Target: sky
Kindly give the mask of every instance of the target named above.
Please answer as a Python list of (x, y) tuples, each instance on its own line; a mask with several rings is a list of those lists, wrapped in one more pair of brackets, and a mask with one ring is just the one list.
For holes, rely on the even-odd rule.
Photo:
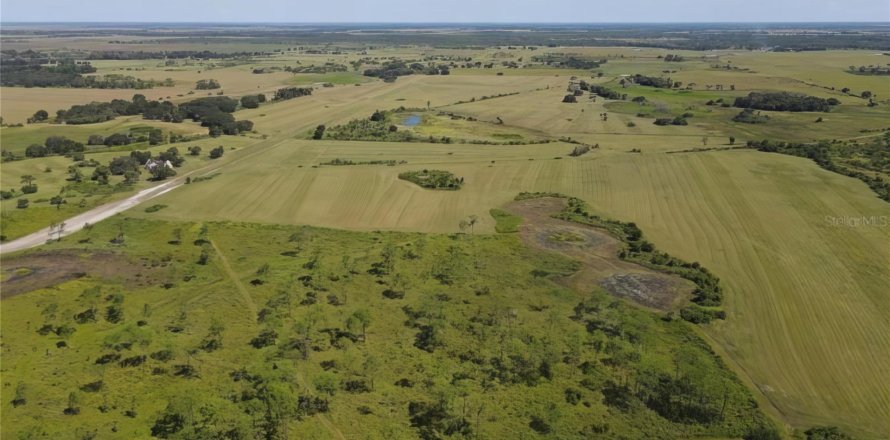
[(890, 22), (890, 0), (634, 0), (625, 2), (610, 0), (317, 0), (310, 1), (299, 0), (0, 0), (0, 22), (36, 21), (71, 22), (289, 22), (293, 23), (374, 22), (396, 23), (463, 22), (581, 23), (640, 22), (846, 22), (851, 21)]

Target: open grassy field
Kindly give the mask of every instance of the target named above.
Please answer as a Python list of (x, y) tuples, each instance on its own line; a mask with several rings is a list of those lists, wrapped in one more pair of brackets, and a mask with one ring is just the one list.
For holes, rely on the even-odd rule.
[[(4, 394), (23, 398), (16, 407), (4, 400), (3, 437), (94, 435), (105, 438), (143, 438), (150, 434), (191, 438), (226, 432), (246, 437), (286, 433), (309, 439), (352, 438), (385, 439), (427, 437), (444, 426), (457, 426), (463, 436), (585, 438), (601, 433), (639, 438), (735, 438), (769, 424), (744, 387), (684, 321), (666, 321), (592, 289), (573, 291), (554, 281), (578, 268), (569, 258), (524, 247), (516, 236), (419, 234), (415, 233), (356, 233), (318, 228), (230, 223), (183, 223), (116, 218), (42, 250), (4, 262), (4, 307), (22, 312), (3, 318)], [(621, 379), (642, 387), (654, 386), (653, 377), (669, 380), (676, 375), (699, 397), (708, 395), (710, 416), (726, 413), (709, 426), (673, 422), (638, 402), (626, 408), (605, 398)], [(64, 279), (64, 267), (79, 255), (89, 255), (95, 263), (84, 278)], [(285, 404), (299, 397), (325, 403), (318, 413)], [(76, 322), (70, 316), (92, 309), (98, 315)], [(122, 229), (126, 232), (123, 245), (107, 244)], [(41, 335), (37, 330), (47, 325), (68, 330)], [(426, 417), (417, 405), (442, 405)], [(602, 356), (582, 347), (587, 343), (604, 347)], [(603, 323), (607, 328), (585, 330), (588, 321)], [(268, 346), (256, 340), (275, 331)], [(164, 418), (185, 417), (178, 427)], [(270, 407), (269, 391), (282, 400)], [(203, 423), (191, 411), (213, 419)], [(15, 296), (22, 286), (33, 291)], [(280, 410), (280, 418), (264, 408)]]
[[(251, 364), (254, 353), (243, 348), (260, 328), (243, 309), (261, 309), (276, 288), (295, 284), (293, 265), (278, 247), (298, 225), (349, 230), (300, 229), (334, 244), (322, 267), (336, 267), (335, 253), (360, 254), (354, 247), (377, 246), (388, 238), (402, 243), (425, 237), (443, 252), (462, 220), (478, 215), (473, 241), (498, 255), (486, 265), (529, 264), (497, 257), (524, 252), (514, 239), (494, 235), (497, 221), (489, 211), (503, 208), (521, 191), (557, 192), (582, 198), (600, 215), (637, 224), (658, 248), (688, 261), (698, 261), (722, 279), (727, 319), (697, 329), (777, 420), (795, 428), (834, 424), (864, 439), (890, 438), (890, 296), (890, 207), (859, 180), (824, 170), (808, 159), (751, 150), (680, 152), (697, 148), (725, 148), (763, 139), (803, 142), (873, 136), (890, 125), (890, 79), (845, 73), (848, 65), (874, 64), (886, 58), (872, 50), (787, 53), (720, 50), (702, 52), (630, 47), (437, 49), (421, 47), (382, 47), (343, 55), (284, 53), (242, 62), (160, 66), (157, 61), (98, 61), (99, 73), (120, 73), (153, 79), (174, 78), (177, 86), (142, 91), (2, 88), (0, 98), (4, 120), (17, 123), (41, 108), (50, 111), (89, 101), (131, 97), (134, 92), (179, 101), (205, 95), (188, 93), (198, 79), (217, 78), (228, 96), (271, 92), (286, 85), (331, 82), (335, 87), (316, 87), (312, 95), (235, 112), (235, 117), (254, 121), (256, 134), (200, 140), (205, 152), (217, 144), (238, 149), (225, 157), (213, 179), (181, 187), (150, 202), (166, 207), (152, 213), (139, 206), (114, 222), (132, 225), (133, 241), (124, 252), (150, 266), (162, 266), (174, 289), (142, 285), (127, 304), (127, 315), (137, 316), (144, 301), (167, 323), (184, 309), (196, 324), (181, 338), (152, 329), (152, 349), (170, 344), (181, 357), (202, 339), (213, 316), (230, 322), (225, 338), (240, 347), (198, 357), (213, 390), (232, 391), (223, 381), (230, 361)], [(405, 394), (389, 384), (399, 378), (387, 376), (374, 403), (362, 395), (350, 404), (338, 394), (330, 416), (308, 418), (291, 426), (312, 438), (350, 437), (359, 406), (372, 409), (371, 439), (406, 435)], [(552, 140), (535, 145), (485, 145), (309, 140), (319, 123), (330, 127), (403, 106), (422, 116), (420, 125), (397, 127), (427, 136), (472, 140)], [(394, 57), (414, 61), (429, 57), (471, 57), (493, 68), (454, 68), (448, 76), (410, 75), (388, 83), (349, 71), (332, 74), (251, 74), (253, 67), (347, 63), (364, 57), (380, 61)], [(732, 122), (739, 109), (705, 105), (706, 101), (747, 95), (750, 91), (789, 91), (842, 101), (830, 112), (767, 112), (772, 119), (762, 125)], [(40, 310), (56, 302), (66, 313), (84, 305), (71, 297), (99, 282), (91, 278), (4, 300), (4, 310), (28, 310), (4, 320), (4, 340), (11, 334), (36, 345)], [(2, 187), (18, 187), (21, 173), (35, 174), (42, 199), (60, 191), (69, 159), (56, 157), (3, 163)], [(3, 148), (16, 149), (55, 130), (72, 137), (152, 123), (123, 118), (99, 125), (2, 128)], [(479, 429), (490, 438), (531, 434), (528, 427), (509, 418), (546, 403), (509, 390), (494, 399), (515, 402), (491, 417), (512, 422)], [(149, 254), (179, 228), (193, 241), (203, 222), (211, 222), (213, 264), (195, 265), (201, 250), (188, 244), (163, 251), (172, 257), (168, 265)], [(74, 362), (75, 351), (27, 354), (17, 345), (6, 349), (17, 380), (31, 366), (46, 375), (58, 372), (58, 362)], [(465, 180), (459, 191), (431, 191), (398, 178), (399, 172), (444, 169)], [(4, 234), (21, 235), (53, 214), (47, 202), (27, 210), (36, 217), (21, 217), (12, 199), (3, 202)], [(586, 91), (574, 104), (561, 102), (572, 77), (628, 93), (628, 101), (591, 99)], [(104, 424), (120, 423), (121, 434), (133, 436), (164, 408), (163, 403), (139, 404), (133, 420), (90, 413)], [(557, 69), (529, 61), (546, 53), (608, 59), (596, 70)], [(87, 341), (110, 338), (121, 329), (101, 324), (70, 338), (79, 358), (100, 355)], [(691, 90), (671, 90), (617, 83), (635, 72), (695, 84)], [(317, 391), (313, 381), (320, 367), (298, 363), (282, 367), (300, 389)], [(391, 321), (373, 330), (368, 345), (393, 334), (400, 351), (411, 345), (413, 335)], [(708, 433), (678, 433), (658, 424), (654, 435), (622, 423), (618, 431), (632, 437), (684, 438)], [(58, 426), (67, 392), (40, 384), (54, 410), (49, 426)], [(137, 386), (161, 385), (163, 389), (145, 392), (161, 401), (173, 394), (168, 381), (145, 372)], [(275, 276), (269, 287), (245, 286), (267, 259)], [(559, 405), (568, 427), (585, 417), (599, 420), (605, 410), (595, 402), (592, 417)], [(120, 410), (129, 405), (117, 387), (129, 383), (118, 370), (108, 379)], [(577, 305), (576, 292), (550, 292), (556, 309)], [(656, 126), (653, 119), (690, 113), (687, 126)], [(207, 173), (213, 164), (205, 157), (187, 161), (183, 172)], [(110, 224), (96, 226), (102, 239), (82, 248), (106, 252)], [(360, 305), (389, 314), (401, 314), (388, 303), (361, 299)], [(567, 156), (577, 146), (560, 137), (600, 146), (579, 157)], [(319, 165), (337, 159), (356, 162), (395, 161), (396, 165)], [(219, 43), (220, 51), (283, 47)], [(106, 48), (99, 39), (79, 39), (72, 46)], [(194, 291), (177, 280), (194, 274), (202, 284)], [(406, 354), (408, 361), (439, 371), (428, 359)], [(365, 279), (344, 289), (363, 292), (374, 280)], [(857, 95), (866, 89), (877, 94), (874, 107)], [(554, 286), (512, 274), (548, 293)], [(516, 220), (500, 215), (501, 229), (514, 229)], [(397, 428), (382, 422), (386, 414), (403, 421)], [(27, 44), (53, 46), (60, 42), (33, 38)], [(658, 56), (681, 54), (687, 61), (667, 62)], [(529, 68), (506, 68), (504, 62), (529, 62)], [(92, 153), (103, 162), (123, 153)], [(552, 435), (566, 439), (575, 435), (559, 427)], [(25, 416), (16, 420), (36, 430), (38, 423)], [(369, 353), (363, 346), (346, 355), (361, 358)], [(412, 268), (418, 286), (426, 282), (421, 270)], [(91, 408), (98, 405), (98, 395), (85, 396)], [(101, 378), (105, 369), (96, 366), (89, 374)], [(420, 290), (433, 296), (436, 289), (426, 283)], [(629, 101), (636, 96), (646, 97), (645, 105)], [(300, 258), (316, 245), (309, 239)], [(176, 43), (176, 49), (207, 46)], [(454, 295), (472, 301), (470, 290)], [(20, 332), (23, 320), (32, 326), (28, 333)], [(4, 420), (3, 435), (15, 432)], [(729, 63), (738, 70), (712, 68)], [(436, 115), (451, 112), (464, 119)], [(498, 299), (522, 302), (527, 297)], [(383, 344), (369, 350), (382, 354)]]
[[(558, 144), (516, 147), (386, 144), (368, 143), (344, 146), (326, 142), (292, 142), (279, 145), (257, 162), (233, 167), (212, 181), (186, 188), (157, 199), (170, 207), (152, 216), (174, 220), (203, 219), (322, 225), (351, 229), (388, 229), (456, 232), (459, 220), (473, 214), (481, 216), (480, 230), (493, 230), (494, 221), (482, 215), (491, 207), (500, 206), (520, 191), (554, 191), (581, 196), (604, 215), (639, 223), (660, 248), (713, 269), (726, 282), (728, 319), (705, 330), (725, 348), (734, 362), (794, 425), (837, 423), (849, 429), (878, 437), (888, 430), (885, 417), (890, 391), (885, 380), (890, 331), (884, 318), (890, 310), (883, 286), (887, 285), (890, 238), (887, 226), (844, 227), (831, 224), (833, 218), (847, 216), (890, 216), (890, 208), (867, 191), (862, 183), (828, 172), (803, 159), (745, 151), (678, 154), (610, 152), (577, 159), (552, 159), (569, 148)], [(401, 171), (420, 168), (444, 168), (467, 180), (462, 190), (432, 194), (395, 177)], [(312, 168), (313, 164), (339, 157), (356, 160), (387, 159), (407, 160), (409, 164), (396, 166), (352, 166)], [(843, 309), (837, 306), (838, 294), (846, 298)], [(787, 206), (782, 212), (758, 207)], [(836, 385), (825, 390), (820, 384), (829, 381)]]

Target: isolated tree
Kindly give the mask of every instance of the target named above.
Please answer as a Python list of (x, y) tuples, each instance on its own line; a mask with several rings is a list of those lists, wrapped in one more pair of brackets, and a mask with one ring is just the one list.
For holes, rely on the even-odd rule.
[(33, 183), (36, 179), (35, 177), (29, 174), (21, 176), (20, 181), (22, 183), (27, 187), (29, 187), (29, 188), (34, 186)]
[(224, 153), (224, 148), (223, 146), (219, 146), (213, 149), (212, 149), (209, 155), (210, 159), (216, 159), (222, 157)]
[(366, 328), (370, 325), (371, 321), (371, 317), (369, 311), (365, 309), (359, 309), (354, 312), (351, 317), (357, 324), (360, 328), (362, 337), (362, 341), (366, 341)]
[(322, 125), (318, 125), (313, 134), (313, 139), (318, 140), (322, 139), (324, 135), (326, 129), (325, 125), (321, 124)]
[(190, 155), (195, 156), (201, 155), (200, 154), (201, 150), (202, 150), (200, 146), (193, 146), (188, 149)]
[(25, 395), (26, 391), (26, 386), (23, 382), (19, 382), (16, 387), (14, 399), (11, 402), (14, 408), (26, 404), (27, 400)]
[(33, 116), (26, 121), (29, 123), (33, 123), (46, 121), (47, 120), (49, 115), (47, 111), (41, 109), (36, 112), (35, 112)]
[(65, 199), (60, 195), (56, 195), (58, 196), (53, 196), (50, 200), (50, 204), (56, 206), (58, 211), (59, 208), (60, 210), (61, 205), (66, 203)]
[(734, 136), (730, 136), (729, 139), (729, 143), (730, 145), (734, 145), (736, 138)]

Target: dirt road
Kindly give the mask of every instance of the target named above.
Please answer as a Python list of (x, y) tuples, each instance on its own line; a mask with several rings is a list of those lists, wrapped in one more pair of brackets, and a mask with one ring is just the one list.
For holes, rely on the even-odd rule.
[[(63, 236), (79, 231), (87, 224), (93, 224), (126, 210), (134, 206), (170, 191), (184, 183), (184, 177), (172, 180), (141, 191), (125, 199), (103, 205), (68, 219), (64, 223), (64, 229)], [(49, 227), (0, 245), (0, 254), (4, 254), (38, 246), (45, 243), (49, 239), (50, 228)]]

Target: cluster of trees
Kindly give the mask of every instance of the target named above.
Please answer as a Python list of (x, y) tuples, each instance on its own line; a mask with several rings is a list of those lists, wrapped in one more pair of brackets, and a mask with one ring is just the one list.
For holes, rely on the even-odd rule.
[(196, 122), (200, 122), (202, 126), (209, 128), (209, 134), (215, 137), (223, 134), (230, 135), (236, 135), (242, 132), (248, 132), (253, 130), (253, 122), (246, 120), (236, 121), (232, 113), (237, 109), (239, 101), (232, 98), (221, 96), (199, 98), (179, 105), (178, 110)]
[(49, 136), (45, 141), (43, 145), (37, 144), (33, 144), (26, 148), (25, 153), (26, 157), (42, 157), (56, 155), (66, 155), (77, 152), (83, 152), (85, 148), (83, 143), (77, 142), (62, 136)]
[[(681, 62), (686, 60), (683, 56), (674, 54), (669, 54), (663, 57), (664, 61), (669, 62)], [(659, 58), (663, 58), (660, 55)]]
[(857, 67), (852, 65), (848, 67), (848, 72), (850, 73), (862, 75), (890, 75), (890, 64), (885, 66), (877, 65), (871, 65), (867, 66), (863, 65)]
[(190, 118), (208, 128), (210, 136), (229, 135), (235, 135), (242, 132), (247, 132), (253, 130), (253, 123), (248, 120), (236, 121), (232, 113), (238, 108), (239, 100), (222, 96), (200, 98), (177, 105), (167, 101), (149, 101), (142, 95), (136, 94), (131, 101), (117, 99), (110, 102), (95, 102), (84, 105), (76, 105), (67, 110), (61, 110), (57, 112), (56, 121), (71, 124), (84, 124), (101, 122), (113, 119), (118, 116), (142, 114), (144, 119), (162, 120), (168, 122), (181, 122), (186, 118)]
[(300, 97), (304, 96), (308, 96), (312, 94), (312, 88), (308, 88), (306, 87), (302, 88), (298, 87), (288, 87), (276, 90), (273, 100), (286, 100)]
[(397, 126), (391, 122), (393, 112), (376, 110), (369, 118), (356, 119), (344, 124), (328, 128), (320, 133), (316, 129), (316, 133), (331, 139), (344, 140), (385, 141), (396, 142), (409, 142), (422, 140), (409, 131), (400, 131)]
[(39, 58), (15, 58), (3, 60), (0, 64), (0, 86), (46, 87), (96, 88), (105, 89), (146, 89), (155, 87), (172, 85), (172, 80), (159, 81), (142, 79), (116, 74), (83, 76), (86, 74), (93, 73), (97, 70), (89, 62), (76, 62), (72, 60), (62, 60), (50, 65), (42, 65), (40, 61), (50, 61)]
[(648, 76), (639, 74), (636, 74), (630, 77), (635, 84), (645, 86), (649, 86), (657, 88), (671, 88), (674, 86), (674, 82), (669, 78)]
[(257, 108), (262, 103), (266, 102), (266, 94), (258, 94), (256, 95), (248, 95), (241, 97), (240, 102), (242, 107), (250, 109)]
[(830, 111), (831, 107), (840, 103), (837, 99), (833, 98), (826, 99), (807, 95), (799, 93), (785, 92), (751, 92), (747, 97), (737, 97), (732, 105), (741, 108), (746, 108), (771, 111), (785, 111), (794, 112), (813, 111), (826, 112)]
[(435, 65), (431, 63), (427, 65), (415, 62), (410, 64), (400, 60), (392, 60), (384, 63), (379, 67), (371, 69), (367, 69), (362, 73), (365, 76), (380, 78), (387, 82), (395, 81), (400, 76), (404, 76), (416, 74), (437, 75), (446, 75), (450, 74), (450, 70), (449, 66), (443, 64)]
[(428, 189), (451, 190), (456, 190), (460, 189), (464, 182), (464, 177), (459, 178), (450, 172), (441, 170), (429, 170), (425, 169), (421, 171), (415, 171), (403, 172), (398, 175), (399, 179), (406, 180)]
[(196, 90), (209, 90), (222, 88), (220, 84), (217, 80), (213, 79), (203, 79), (197, 81), (195, 87)]
[(168, 101), (148, 101), (144, 95), (136, 94), (131, 101), (120, 99), (116, 99), (109, 102), (94, 102), (82, 105), (75, 105), (67, 110), (58, 110), (55, 120), (57, 123), (76, 124), (86, 124), (102, 122), (114, 119), (119, 116), (142, 115), (144, 119), (161, 120), (168, 122), (181, 122), (185, 119), (185, 115), (179, 111), (176, 105)]
[(661, 126), (673, 125), (682, 126), (688, 125), (688, 121), (683, 116), (679, 116), (672, 118), (659, 118), (655, 119), (654, 124)]
[(583, 80), (581, 80), (579, 84), (580, 90), (588, 91), (592, 93), (607, 99), (619, 100), (626, 99), (627, 94), (623, 94), (603, 86), (594, 84), (590, 84)]

